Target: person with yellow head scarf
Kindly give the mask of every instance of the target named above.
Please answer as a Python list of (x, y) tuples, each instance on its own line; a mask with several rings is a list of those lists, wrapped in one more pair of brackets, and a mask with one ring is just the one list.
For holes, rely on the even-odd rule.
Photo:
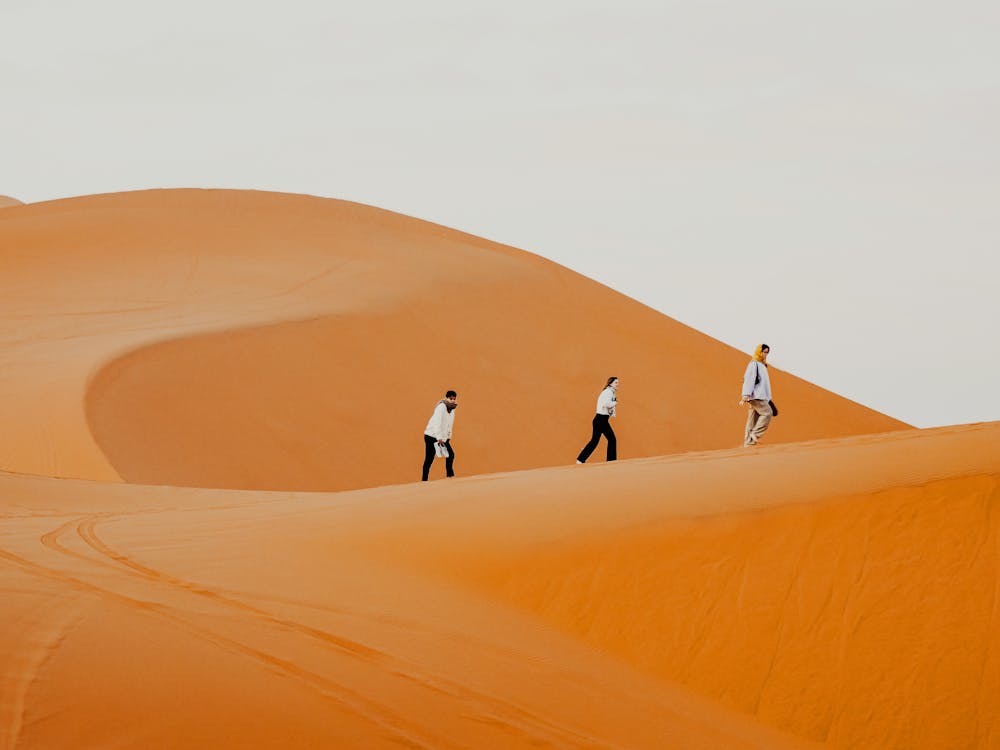
[(776, 413), (772, 399), (771, 387), (766, 360), (770, 350), (768, 345), (763, 343), (756, 347), (753, 357), (747, 366), (743, 382), (741, 399), (739, 405), (749, 404), (744, 439), (744, 447), (750, 447), (757, 445), (761, 437), (768, 427), (772, 418)]

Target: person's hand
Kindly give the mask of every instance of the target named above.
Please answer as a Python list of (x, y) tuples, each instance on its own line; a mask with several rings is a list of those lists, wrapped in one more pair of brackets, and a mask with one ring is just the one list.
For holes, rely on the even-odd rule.
[(439, 440), (437, 441), (438, 445), (445, 445), (445, 441), (441, 440)]
[(747, 402), (748, 404), (748, 399), (745, 397), (743, 397), (738, 404), (738, 406), (744, 406)]

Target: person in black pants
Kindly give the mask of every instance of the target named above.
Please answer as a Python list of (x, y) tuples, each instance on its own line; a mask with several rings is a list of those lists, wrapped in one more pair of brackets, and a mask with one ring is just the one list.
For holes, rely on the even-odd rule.
[(438, 402), (425, 430), (424, 436), (425, 452), (422, 474), (422, 481), (428, 481), (429, 471), (439, 448), (446, 450), (447, 454), (445, 465), (447, 477), (454, 477), (454, 464), (455, 454), (450, 442), (452, 434), (455, 416), (454, 412), (457, 407), (457, 393), (453, 390), (447, 390), (445, 398)]
[(592, 421), (592, 438), (581, 451), (575, 463), (580, 464), (585, 463), (597, 446), (602, 434), (607, 438), (607, 461), (617, 461), (617, 443), (615, 434), (610, 425), (610, 418), (616, 415), (618, 377), (611, 376), (598, 398), (595, 415)]
[[(434, 437), (424, 434), (425, 450), (425, 455), (422, 474), (422, 481), (428, 481), (429, 472), (436, 455), (436, 445), (438, 442)], [(445, 461), (446, 477), (455, 477), (454, 468), (454, 461), (455, 455), (450, 443), (450, 439), (443, 442), (442, 444), (447, 450), (448, 454)]]

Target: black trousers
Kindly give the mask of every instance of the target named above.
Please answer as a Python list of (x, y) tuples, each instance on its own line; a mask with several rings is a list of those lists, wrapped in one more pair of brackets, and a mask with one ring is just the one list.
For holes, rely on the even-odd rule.
[[(422, 477), (422, 481), (428, 481), (429, 471), (436, 455), (435, 450), (436, 439), (431, 436), (424, 434), (425, 450), (425, 457), (423, 465)], [(450, 439), (444, 443), (448, 449), (448, 456), (445, 463), (447, 477), (455, 477), (453, 466), (454, 464), (455, 454), (450, 444)]]
[(610, 415), (596, 414), (593, 419), (592, 424), (592, 435), (591, 439), (580, 453), (577, 460), (583, 463), (585, 463), (597, 446), (602, 434), (607, 438), (607, 461), (613, 461), (617, 460), (617, 447), (616, 436), (609, 423)]

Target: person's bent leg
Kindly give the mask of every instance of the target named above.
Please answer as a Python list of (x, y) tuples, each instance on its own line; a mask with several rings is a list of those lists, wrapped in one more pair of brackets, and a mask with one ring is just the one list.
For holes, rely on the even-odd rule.
[(603, 433), (607, 441), (607, 461), (617, 461), (617, 443), (616, 436), (610, 425), (610, 422), (605, 422), (604, 426)]
[(754, 427), (758, 417), (757, 411), (751, 400), (748, 404), (747, 417), (745, 429), (744, 447), (749, 446), (753, 444), (753, 440), (752, 436)]
[(455, 458), (455, 454), (449, 440), (444, 443), (448, 450), (448, 456), (446, 459), (446, 477), (455, 477), (453, 467)]
[(436, 441), (433, 437), (424, 434), (425, 450), (425, 456), (422, 473), (422, 481), (428, 481), (429, 471), (434, 460), (435, 456), (435, 450), (434, 446)]
[(773, 413), (767, 401), (760, 400), (752, 402), (758, 417), (751, 433), (751, 440), (755, 443), (759, 441), (764, 432), (767, 430), (772, 419)]
[(591, 439), (580, 452), (577, 459), (580, 463), (585, 463), (597, 446), (602, 432), (597, 415), (596, 414), (592, 424), (592, 435)]

